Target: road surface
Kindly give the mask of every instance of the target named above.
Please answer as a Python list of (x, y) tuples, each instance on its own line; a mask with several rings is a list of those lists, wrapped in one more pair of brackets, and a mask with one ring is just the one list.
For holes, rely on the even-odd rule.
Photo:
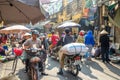
[[(51, 58), (48, 58), (46, 62), (46, 71), (44, 72), (48, 73), (48, 76), (39, 76), (42, 78), (39, 80), (120, 80), (120, 65), (112, 64), (114, 63), (109, 64), (105, 64), (103, 63), (99, 60), (92, 59), (94, 60), (92, 62), (88, 62), (84, 61), (82, 65), (82, 69), (77, 77), (72, 76), (69, 72), (65, 71), (64, 70), (64, 74), (63, 76), (57, 75), (57, 73), (59, 69), (59, 65), (58, 61), (55, 60)], [(20, 60), (19, 60), (17, 68), (16, 74), (20, 80), (29, 80), (26, 73), (24, 73), (24, 66)], [(3, 64), (5, 65), (2, 65), (5, 67), (1, 70), (3, 71), (0, 71), (1, 77), (8, 75), (11, 71), (12, 61), (8, 62)]]

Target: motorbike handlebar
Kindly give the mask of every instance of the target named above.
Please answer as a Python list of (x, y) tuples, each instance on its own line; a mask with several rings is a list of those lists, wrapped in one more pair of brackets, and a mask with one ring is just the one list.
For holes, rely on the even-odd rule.
[(43, 49), (39, 49), (29, 48), (30, 49), (25, 49), (26, 52), (31, 53), (36, 53), (42, 50)]

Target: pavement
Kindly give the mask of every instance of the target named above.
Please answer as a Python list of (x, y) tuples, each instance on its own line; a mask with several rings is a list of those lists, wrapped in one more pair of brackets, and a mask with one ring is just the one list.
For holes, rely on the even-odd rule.
[[(3, 63), (0, 63), (0, 73), (2, 73), (3, 67)], [(1, 74), (0, 76), (1, 78)]]
[[(57, 75), (57, 73), (59, 69), (59, 62), (51, 58), (48, 58), (46, 62), (46, 71), (44, 72), (48, 73), (48, 76), (40, 76), (40, 80), (120, 80), (120, 65), (111, 63), (112, 64), (103, 63), (99, 60), (94, 59), (92, 60), (94, 61), (90, 62), (84, 60), (81, 66), (82, 66), (82, 70), (79, 73), (77, 77), (74, 76), (69, 73), (70, 72), (64, 71), (64, 75), (63, 76), (59, 75)], [(19, 78), (19, 80), (29, 80), (29, 79), (26, 73), (24, 73), (24, 66), (20, 60), (19, 59), (17, 69), (15, 75), (16, 73), (17, 78)], [(7, 62), (1, 65), (4, 67), (1, 68), (0, 66), (0, 74), (1, 74), (0, 78), (8, 75), (12, 70), (11, 71), (13, 61), (8, 61), (10, 62)]]

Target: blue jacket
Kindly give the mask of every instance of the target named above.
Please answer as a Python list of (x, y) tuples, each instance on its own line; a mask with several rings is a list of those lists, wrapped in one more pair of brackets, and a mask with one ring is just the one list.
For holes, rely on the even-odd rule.
[(86, 35), (85, 34), (84, 41), (85, 45), (90, 45), (94, 46), (95, 43), (93, 35), (91, 30), (89, 30)]

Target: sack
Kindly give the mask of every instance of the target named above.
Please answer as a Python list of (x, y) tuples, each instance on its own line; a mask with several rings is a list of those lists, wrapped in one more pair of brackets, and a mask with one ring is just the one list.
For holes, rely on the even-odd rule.
[(77, 54), (84, 55), (88, 50), (88, 48), (84, 45), (86, 44), (80, 43), (70, 43), (66, 45), (61, 48), (61, 50), (67, 52), (67, 53), (64, 54), (71, 55)]

